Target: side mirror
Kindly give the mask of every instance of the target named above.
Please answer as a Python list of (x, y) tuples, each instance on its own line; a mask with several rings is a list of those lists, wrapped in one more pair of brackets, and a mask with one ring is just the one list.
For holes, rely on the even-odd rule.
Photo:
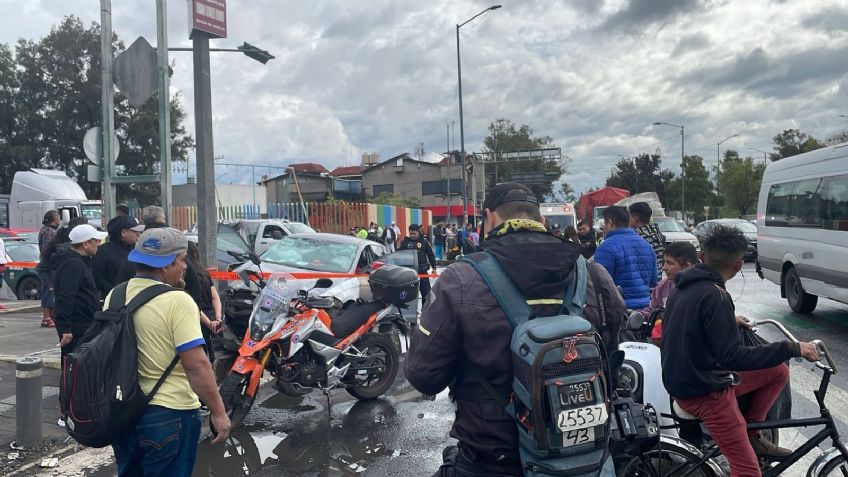
[(636, 311), (632, 312), (628, 318), (626, 325), (626, 329), (630, 331), (637, 331), (641, 329), (644, 324), (644, 317), (640, 312)]
[(319, 278), (313, 288), (320, 289), (325, 289), (330, 288), (333, 286), (333, 282), (331, 279), (325, 278)]
[(71, 215), (69, 210), (64, 208), (61, 212), (61, 219), (63, 224), (67, 225), (71, 219)]
[(247, 255), (251, 262), (252, 262), (257, 265), (260, 265), (261, 263), (260, 257), (255, 253), (253, 252), (248, 252)]

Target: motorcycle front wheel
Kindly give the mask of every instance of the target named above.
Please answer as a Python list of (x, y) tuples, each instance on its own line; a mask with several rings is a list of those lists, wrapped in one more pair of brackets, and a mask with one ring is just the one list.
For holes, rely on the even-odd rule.
[(243, 420), (249, 413), (255, 401), (256, 393), (251, 397), (247, 392), (250, 378), (250, 374), (229, 373), (219, 387), (219, 392), (223, 401), (227, 413), (230, 419), (232, 428), (239, 426)]
[(394, 341), (389, 336), (379, 333), (367, 333), (354, 345), (364, 356), (355, 359), (348, 372), (346, 392), (360, 400), (374, 399), (384, 394), (391, 386), (397, 376), (399, 365), (399, 351)]

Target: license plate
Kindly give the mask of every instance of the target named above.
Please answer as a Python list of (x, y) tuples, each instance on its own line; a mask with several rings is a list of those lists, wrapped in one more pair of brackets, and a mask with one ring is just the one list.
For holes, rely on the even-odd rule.
[(561, 432), (566, 433), (577, 430), (584, 429), (603, 424), (607, 421), (608, 417), (607, 410), (604, 403), (580, 408), (565, 410), (560, 412), (557, 423)]
[(595, 441), (595, 435), (594, 428), (588, 428), (573, 430), (566, 432), (563, 436), (563, 447), (567, 447), (574, 446)]
[(595, 404), (594, 388), (591, 382), (582, 382), (573, 384), (563, 385), (559, 387), (560, 406), (563, 409), (571, 409)]

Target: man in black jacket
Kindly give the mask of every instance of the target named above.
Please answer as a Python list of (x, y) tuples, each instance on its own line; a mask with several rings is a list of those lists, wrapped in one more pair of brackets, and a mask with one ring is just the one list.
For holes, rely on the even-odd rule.
[(72, 352), (81, 341), (89, 326), (93, 321), (95, 312), (99, 309), (100, 295), (94, 281), (89, 260), (97, 251), (101, 241), (106, 238), (107, 233), (98, 231), (90, 225), (84, 224), (73, 228), (69, 235), (71, 247), (55, 256), (54, 288), (55, 292), (54, 320), (60, 340), (62, 358)]
[[(745, 318), (736, 315), (732, 298), (726, 290), (725, 283), (736, 275), (743, 265), (743, 257), (748, 245), (746, 239), (735, 229), (718, 227), (703, 244), (702, 263), (679, 273), (675, 279), (676, 290), (669, 298), (663, 324), (662, 349), (662, 370), (665, 387), (683, 409), (701, 419), (730, 465), (732, 475), (761, 475), (757, 456), (779, 459), (791, 453), (760, 437), (758, 433), (746, 431), (746, 422), (762, 422), (788, 380), (789, 371), (784, 362), (793, 357), (801, 356), (810, 361), (819, 360), (818, 352), (813, 344), (784, 341), (755, 346), (743, 346), (738, 328), (746, 324)], [(751, 393), (751, 405), (743, 417), (736, 401), (736, 397)], [(737, 385), (734, 373), (742, 380)]]
[[(513, 328), (485, 283), (468, 262), (456, 262), (445, 268), (433, 289), (433, 298), (423, 312), (405, 360), (405, 376), (415, 388), (425, 394), (436, 395), (450, 385), (457, 409), (451, 436), (458, 440), (458, 447), (450, 447), (444, 452), (445, 463), (436, 476), (476, 476), (480, 475), (523, 476), (519, 454), (516, 422), (504, 410), (499, 401), (487, 393), (481, 381), (486, 380), (507, 401), (513, 379), (512, 356), (509, 350)], [(484, 206), (486, 239), (481, 242), (482, 249), (495, 257), (525, 298), (547, 302), (561, 300), (575, 264), (581, 253), (581, 245), (551, 236), (545, 227), (535, 195), (527, 186), (515, 183), (503, 183), (490, 190)], [(601, 283), (597, 284), (607, 304), (608, 313), (621, 313), (625, 306), (608, 274), (598, 266)], [(552, 316), (560, 313), (561, 304), (533, 304), (534, 316)], [(590, 276), (587, 285), (587, 297), (596, 297)], [(587, 314), (598, 303), (596, 299), (587, 302)], [(590, 322), (598, 322), (596, 307), (594, 318), (587, 316)]]
[(117, 280), (119, 272), (129, 253), (133, 248), (145, 226), (136, 219), (127, 215), (118, 215), (109, 221), (107, 228), (109, 235), (108, 241), (100, 247), (92, 260), (92, 267), (94, 279), (102, 298), (105, 298), (115, 285), (119, 284)]
[(597, 236), (595, 230), (592, 228), (588, 219), (584, 219), (577, 223), (578, 240), (582, 248), (582, 254), (585, 259), (589, 260), (594, 254), (597, 248)]
[[(411, 224), (408, 229), (410, 234), (403, 239), (400, 246), (400, 250), (415, 250), (417, 254), (418, 270), (419, 274), (428, 274), (431, 267), (434, 273), (436, 269), (436, 258), (432, 247), (428, 240), (421, 234), (419, 225), (415, 224)], [(426, 302), (431, 289), (431, 284), (428, 277), (421, 277), (419, 282), (422, 307)]]

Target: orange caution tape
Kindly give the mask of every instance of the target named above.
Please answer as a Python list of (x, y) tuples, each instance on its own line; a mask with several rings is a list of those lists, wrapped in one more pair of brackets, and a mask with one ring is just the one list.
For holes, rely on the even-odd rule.
[(8, 268), (25, 268), (23, 269), (32, 268), (36, 268), (37, 266), (37, 262), (8, 262), (4, 265)]

